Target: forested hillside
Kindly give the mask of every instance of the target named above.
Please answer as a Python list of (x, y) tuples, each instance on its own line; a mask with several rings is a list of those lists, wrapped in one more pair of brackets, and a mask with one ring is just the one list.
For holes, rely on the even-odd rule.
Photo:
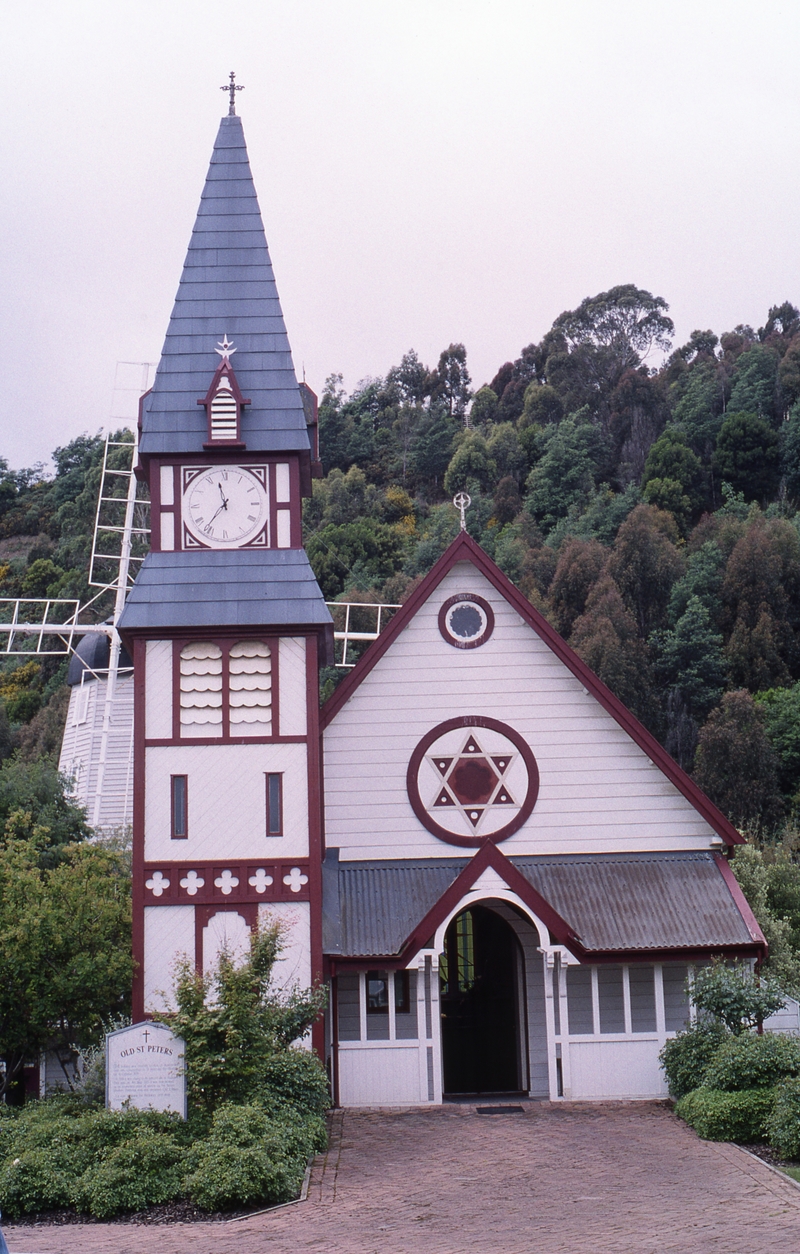
[(411, 351), (384, 378), (365, 379), (348, 397), (336, 375), (327, 381), (319, 412), (324, 476), (306, 507), (306, 545), (327, 598), (402, 600), (456, 533), (459, 519), (449, 499), (462, 488), (472, 496), (467, 529), (609, 686), (626, 702), (741, 828), (774, 839), (793, 820), (800, 793), (800, 312), (788, 302), (771, 308), (758, 331), (742, 324), (727, 332), (694, 331), (686, 344), (672, 350), (673, 327), (665, 300), (629, 285), (607, 291), (560, 315), (541, 342), (530, 344), (473, 394), (464, 346), (452, 343), (430, 369)]
[[(793, 826), (800, 788), (800, 315), (789, 302), (770, 309), (760, 329), (742, 325), (721, 334), (698, 330), (676, 350), (666, 300), (628, 285), (603, 293), (560, 315), (544, 338), (501, 365), (491, 382), (474, 390), (463, 345), (451, 344), (431, 368), (412, 350), (383, 378), (367, 378), (348, 396), (338, 375), (327, 379), (319, 410), (324, 473), (305, 509), (306, 547), (327, 599), (400, 602), (439, 556), (459, 527), (451, 496), (463, 488), (471, 495), (468, 529), (519, 587), (741, 827), (772, 840)], [(87, 569), (102, 454), (102, 438), (82, 436), (54, 452), (54, 474), (39, 467), (14, 472), (0, 462), (0, 596), (72, 596), (88, 601)], [(0, 755), (56, 752), (65, 708), (62, 661), (8, 659), (0, 673)], [(326, 695), (343, 672), (329, 670), (322, 679)]]

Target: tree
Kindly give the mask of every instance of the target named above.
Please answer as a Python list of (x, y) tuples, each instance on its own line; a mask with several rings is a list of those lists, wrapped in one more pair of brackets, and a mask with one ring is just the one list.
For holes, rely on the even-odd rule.
[(737, 359), (732, 388), (728, 404), (730, 412), (751, 413), (772, 422), (780, 419), (778, 380), (779, 357), (775, 349), (757, 343), (745, 351)]
[(784, 797), (796, 804), (800, 801), (800, 705), (800, 682), (790, 687), (769, 689), (758, 693), (755, 699), (763, 714), (764, 724), (771, 744), (778, 756), (779, 762), (779, 781)]
[(305, 1034), (327, 1004), (324, 988), (294, 989), (280, 997), (271, 986), (272, 969), (282, 946), (282, 929), (279, 923), (271, 923), (251, 933), (249, 953), (238, 963), (224, 951), (213, 974), (203, 976), (188, 959), (177, 966), (175, 989), (176, 1011), (155, 1014), (156, 1021), (165, 1023), (184, 1041), (189, 1104), (209, 1114), (224, 1102), (247, 1103), (266, 1087), (265, 1081), (273, 1059)]
[(646, 459), (642, 481), (645, 499), (654, 504), (660, 504), (648, 495), (648, 485), (656, 481), (675, 483), (682, 497), (686, 498), (687, 506), (682, 509), (686, 522), (688, 513), (697, 510), (702, 503), (702, 466), (700, 460), (688, 445), (679, 430), (669, 426), (652, 445)]
[(544, 437), (544, 454), (527, 479), (526, 507), (546, 532), (551, 530), (559, 518), (566, 516), (571, 506), (588, 501), (593, 485), (593, 473), (599, 445), (597, 430), (586, 420), (585, 415), (574, 415), (547, 430)]
[[(36, 826), (40, 833), (40, 858), (46, 863), (55, 863), (62, 847), (85, 838), (89, 834), (83, 809), (75, 804), (67, 795), (65, 781), (51, 758), (43, 757), (31, 762), (12, 758), (0, 764), (0, 848), (17, 837), (20, 831), (20, 815), (27, 815), (26, 838)], [(16, 816), (14, 825), (10, 825), (11, 816)]]
[[(795, 402), (780, 432), (780, 467), (785, 480), (787, 494), (796, 500), (800, 497), (800, 402)], [(797, 391), (800, 392), (800, 378)], [(800, 336), (798, 342), (800, 349)]]
[(449, 416), (461, 418), (468, 426), (467, 410), (472, 394), (470, 387), (471, 381), (466, 362), (466, 351), (463, 343), (451, 344), (441, 353), (438, 365), (434, 374), (430, 391), (431, 399), (443, 401)]
[(735, 491), (741, 491), (747, 501), (768, 501), (777, 489), (779, 466), (779, 435), (767, 420), (755, 413), (743, 412), (729, 412), (720, 429), (713, 460), (714, 468), (719, 478), (729, 483)]
[(673, 626), (685, 612), (691, 598), (697, 598), (703, 603), (713, 623), (719, 619), (719, 602), (725, 564), (724, 555), (715, 541), (705, 541), (687, 560), (685, 572), (674, 584), (671, 591), (668, 606), (668, 619)]
[(614, 578), (627, 605), (634, 615), (641, 635), (645, 638), (663, 621), (672, 586), (681, 571), (682, 564), (675, 542), (677, 535), (674, 520), (671, 515), (648, 505), (639, 505), (632, 511), (619, 530), (608, 565), (609, 574)]
[(780, 817), (782, 808), (778, 779), (778, 759), (766, 733), (763, 714), (747, 691), (737, 690), (725, 694), (718, 708), (712, 711), (699, 736), (694, 778), (700, 786), (736, 826), (753, 832), (770, 831)]
[(543, 426), (553, 423), (558, 423), (564, 416), (563, 405), (557, 391), (553, 387), (534, 381), (527, 386), (524, 395), (524, 405), (520, 425), (537, 424)]
[(656, 656), (653, 665), (654, 672), (666, 688), (676, 688), (692, 716), (699, 721), (705, 719), (721, 697), (726, 681), (725, 659), (722, 650), (722, 635), (714, 630), (707, 608), (698, 597), (694, 596), (689, 599), (686, 609), (673, 628), (652, 635), (650, 642)]
[(130, 950), (130, 881), (127, 855), (112, 845), (95, 842), (64, 847), (55, 866), (41, 865), (53, 835), (44, 827), (33, 824), (30, 814), (16, 811), (7, 819), (0, 851), (0, 1051), (6, 1070), (0, 1081), (0, 1094), (13, 1101), (20, 1101), (23, 1064), (47, 1048), (55, 1049), (65, 1065), (74, 1048), (99, 1042), (104, 1021), (128, 1009), (133, 966)]
[(608, 556), (606, 549), (596, 540), (570, 537), (562, 544), (558, 556), (558, 561), (549, 591), (549, 602), (556, 627), (565, 638), (569, 637), (576, 619), (584, 613), (590, 591), (599, 578)]
[(483, 386), (477, 392), (474, 397), (469, 416), (469, 425), (474, 428), (480, 428), (492, 423), (495, 419), (498, 407), (498, 396), (489, 386)]
[(395, 572), (406, 549), (407, 538), (400, 530), (385, 523), (369, 518), (363, 518), (338, 526), (328, 524), (307, 538), (306, 551), (314, 573), (326, 599), (331, 600), (338, 596), (349, 586), (368, 586), (385, 581)]
[(736, 1035), (762, 1025), (764, 1020), (784, 1006), (786, 997), (769, 976), (756, 975), (744, 964), (731, 968), (722, 959), (717, 959), (696, 971), (691, 989), (691, 996), (697, 1010), (725, 1024), (729, 1031)]
[(619, 590), (609, 575), (605, 574), (594, 585), (589, 595), (584, 613), (575, 621), (569, 643), (602, 681), (638, 716), (649, 722), (653, 712), (650, 701), (649, 663), (646, 645), (638, 636), (635, 620), (625, 606)]
[(679, 394), (673, 405), (672, 421), (684, 434), (690, 446), (705, 457), (709, 456), (715, 446), (724, 417), (723, 411), (725, 399), (724, 381), (716, 360), (700, 359), (672, 389)]
[(455, 449), (444, 477), (443, 485), (447, 496), (463, 490), (477, 490), (490, 491), (497, 481), (497, 465), (490, 453), (487, 441), (478, 431), (467, 431)]

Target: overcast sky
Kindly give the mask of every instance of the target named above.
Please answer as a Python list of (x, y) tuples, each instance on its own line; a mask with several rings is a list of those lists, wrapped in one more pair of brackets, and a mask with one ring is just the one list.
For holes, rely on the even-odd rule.
[(0, 328), (5, 362), (0, 397), (0, 451), (14, 467), (33, 464), (82, 431), (95, 432), (131, 406), (140, 375), (118, 362), (157, 362), (225, 97), (218, 90), (232, 68), (245, 88), (238, 100), (296, 367), (318, 393), (330, 372), (342, 372), (348, 391), (364, 376), (384, 374), (412, 346), (431, 365), (450, 342), (463, 340), (476, 387), (547, 330), (558, 313), (610, 285), (632, 282), (667, 298), (680, 344), (695, 327), (724, 331), (743, 321), (762, 326), (770, 304), (800, 300), (799, 192), (800, 5), (759, 0), (315, 0), (0, 0), (4, 50), (0, 95)]

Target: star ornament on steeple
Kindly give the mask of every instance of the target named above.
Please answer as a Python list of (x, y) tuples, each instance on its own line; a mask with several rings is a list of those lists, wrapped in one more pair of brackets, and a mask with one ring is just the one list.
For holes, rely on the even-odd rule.
[(233, 344), (233, 341), (229, 341), (226, 333), (221, 342), (217, 342), (217, 346), (214, 351), (220, 355), (224, 361), (228, 361), (233, 354), (238, 350)]
[(239, 85), (235, 83), (235, 72), (231, 71), (229, 75), (229, 83), (219, 89), (229, 93), (229, 107), (228, 116), (236, 116), (235, 103), (235, 93), (244, 89), (244, 85)]

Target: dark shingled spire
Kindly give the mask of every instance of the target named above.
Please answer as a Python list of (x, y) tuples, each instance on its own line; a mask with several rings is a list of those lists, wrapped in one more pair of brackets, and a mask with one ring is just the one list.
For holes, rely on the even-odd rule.
[(206, 410), (196, 401), (205, 395), (220, 360), (214, 349), (226, 334), (238, 350), (231, 360), (243, 395), (252, 402), (243, 409), (241, 433), (249, 452), (307, 451), (309, 447), (305, 418), (246, 149), (241, 119), (237, 116), (225, 116), (220, 126), (153, 388), (143, 401), (140, 455), (201, 454), (207, 435)]

